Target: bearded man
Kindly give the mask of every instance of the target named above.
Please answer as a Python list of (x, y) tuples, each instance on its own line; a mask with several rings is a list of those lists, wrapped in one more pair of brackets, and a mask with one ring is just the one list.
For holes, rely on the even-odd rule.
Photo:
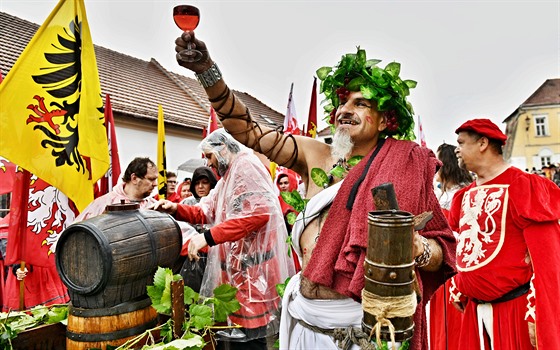
[(154, 208), (174, 215), (177, 219), (193, 224), (203, 224), (209, 227), (204, 233), (195, 235), (183, 245), (183, 254), (188, 253), (189, 259), (199, 260), (199, 250), (208, 249), (208, 257), (200, 292), (203, 296), (211, 296), (214, 289), (220, 284), (227, 283), (239, 289), (236, 296), (240, 304), (240, 309), (228, 316), (228, 322), (243, 327), (227, 331), (218, 331), (217, 350), (263, 350), (267, 349), (267, 337), (273, 336), (278, 332), (279, 320), (276, 314), (280, 304), (280, 298), (276, 291), (276, 286), (294, 273), (293, 263), (289, 257), (287, 245), (283, 244), (287, 238), (287, 234), (279, 204), (274, 194), (269, 173), (258, 157), (250, 150), (240, 144), (222, 129), (217, 129), (201, 142), (200, 147), (208, 162), (208, 166), (214, 169), (221, 178), (208, 196), (204, 196), (197, 205), (190, 206), (166, 201), (159, 201)]
[[(336, 130), (333, 146), (308, 137), (285, 135), (280, 131), (259, 125), (251, 118), (249, 110), (228, 88), (216, 64), (210, 57), (205, 43), (195, 38), (193, 32), (185, 32), (176, 42), (177, 61), (180, 65), (194, 71), (224, 126), (237, 140), (279, 164), (298, 172), (302, 177), (310, 200), (294, 226), (293, 241), (303, 266), (303, 272), (292, 278), (284, 293), (279, 347), (289, 349), (338, 349), (332, 332), (345, 332), (349, 326), (361, 329), (362, 314), (361, 295), (364, 284), (364, 262), (368, 239), (367, 215), (374, 207), (371, 189), (385, 182), (393, 182), (400, 208), (416, 215), (428, 211), (433, 212), (433, 218), (421, 233), (415, 232), (413, 251), (417, 263), (416, 268), (421, 299), (414, 315), (415, 332), (410, 349), (427, 349), (424, 307), (431, 295), (454, 270), (455, 240), (444, 218), (433, 190), (432, 181), (439, 163), (432, 151), (409, 141), (396, 140), (414, 138), (412, 108), (406, 100), (409, 90), (417, 84), (412, 81), (404, 81), (399, 78), (400, 65), (392, 62), (384, 69), (377, 66), (378, 61), (367, 61), (365, 51), (358, 49), (357, 54), (346, 54), (336, 68), (324, 67), (318, 70), (317, 75), (322, 80), (321, 89), (330, 103), (325, 107)], [(342, 172), (344, 179), (332, 175), (320, 183), (310, 181), (317, 168), (329, 171), (335, 166), (346, 170)], [(188, 41), (203, 53), (199, 62), (186, 62), (179, 53), (186, 48)], [(348, 161), (357, 156), (363, 156), (362, 160), (352, 168)]]

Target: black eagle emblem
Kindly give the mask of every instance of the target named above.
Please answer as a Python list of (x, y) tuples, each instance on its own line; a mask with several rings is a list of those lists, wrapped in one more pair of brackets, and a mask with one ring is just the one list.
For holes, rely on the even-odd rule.
[[(43, 148), (52, 148), (51, 154), (55, 159), (55, 163), (57, 167), (65, 165), (74, 166), (78, 172), (85, 173), (86, 169), (91, 174), (89, 158), (81, 155), (78, 149), (79, 138), (77, 117), (79, 110), (82, 82), (82, 71), (81, 52), (82, 48), (81, 23), (76, 16), (65, 29), (63, 33), (57, 35), (58, 43), (51, 44), (55, 51), (44, 55), (46, 59), (51, 65), (47, 67), (41, 67), (41, 71), (47, 71), (43, 74), (32, 76), (33, 80), (38, 84), (50, 95), (58, 100), (50, 103), (51, 111), (45, 106), (44, 97), (36, 95), (37, 104), (30, 104), (27, 108), (33, 111), (35, 115), (30, 114), (26, 124), (33, 122), (38, 123), (33, 129), (42, 131), (45, 135), (45, 139), (40, 142)], [(100, 123), (103, 118), (103, 105), (97, 108), (100, 112)]]

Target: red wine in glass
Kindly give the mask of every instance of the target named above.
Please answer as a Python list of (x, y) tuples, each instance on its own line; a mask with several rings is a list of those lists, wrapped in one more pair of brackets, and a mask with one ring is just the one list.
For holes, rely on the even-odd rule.
[[(184, 31), (193, 31), (198, 25), (200, 18), (200, 13), (199, 9), (193, 6), (189, 5), (179, 5), (174, 7), (173, 12), (173, 17), (175, 22), (178, 27)], [(202, 53), (199, 51), (192, 48), (190, 41), (187, 44), (187, 49), (183, 50), (179, 53), (183, 60), (190, 62), (194, 62), (199, 61), (202, 57)]]

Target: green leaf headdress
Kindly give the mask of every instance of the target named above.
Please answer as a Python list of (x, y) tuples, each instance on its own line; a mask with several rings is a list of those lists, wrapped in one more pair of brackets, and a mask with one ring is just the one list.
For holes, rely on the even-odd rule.
[(398, 139), (415, 140), (414, 129), (413, 108), (406, 98), (409, 94), (409, 90), (416, 87), (417, 83), (411, 80), (403, 80), (399, 77), (400, 69), (400, 63), (394, 62), (389, 63), (384, 69), (376, 65), (382, 60), (374, 59), (366, 60), (366, 52), (358, 47), (356, 54), (345, 54), (335, 67), (323, 67), (317, 70), (317, 76), (321, 81), (320, 92), (325, 93), (324, 109), (327, 114), (324, 120), (330, 124), (334, 124), (334, 115), (340, 103), (340, 98), (350, 91), (360, 91), (366, 99), (376, 101), (378, 111), (387, 113), (387, 128), (381, 133), (381, 137), (392, 136)]

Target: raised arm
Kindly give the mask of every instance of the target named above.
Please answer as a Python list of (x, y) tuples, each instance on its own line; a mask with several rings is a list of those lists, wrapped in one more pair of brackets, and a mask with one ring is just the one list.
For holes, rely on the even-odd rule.
[[(303, 174), (307, 174), (307, 164), (303, 149), (307, 149), (306, 144), (314, 139), (283, 134), (281, 128), (273, 129), (259, 124), (252, 119), (250, 112), (243, 102), (234, 95), (225, 82), (215, 62), (211, 59), (205, 43), (195, 38), (194, 32), (186, 32), (176, 40), (177, 61), (180, 65), (196, 73), (197, 77), (205, 89), (209, 99), (220, 120), (228, 132), (240, 142), (256, 151), (265, 155), (271, 160), (278, 164), (295, 170)], [(185, 49), (189, 40), (202, 54), (201, 60), (197, 62), (185, 62), (178, 53)]]

